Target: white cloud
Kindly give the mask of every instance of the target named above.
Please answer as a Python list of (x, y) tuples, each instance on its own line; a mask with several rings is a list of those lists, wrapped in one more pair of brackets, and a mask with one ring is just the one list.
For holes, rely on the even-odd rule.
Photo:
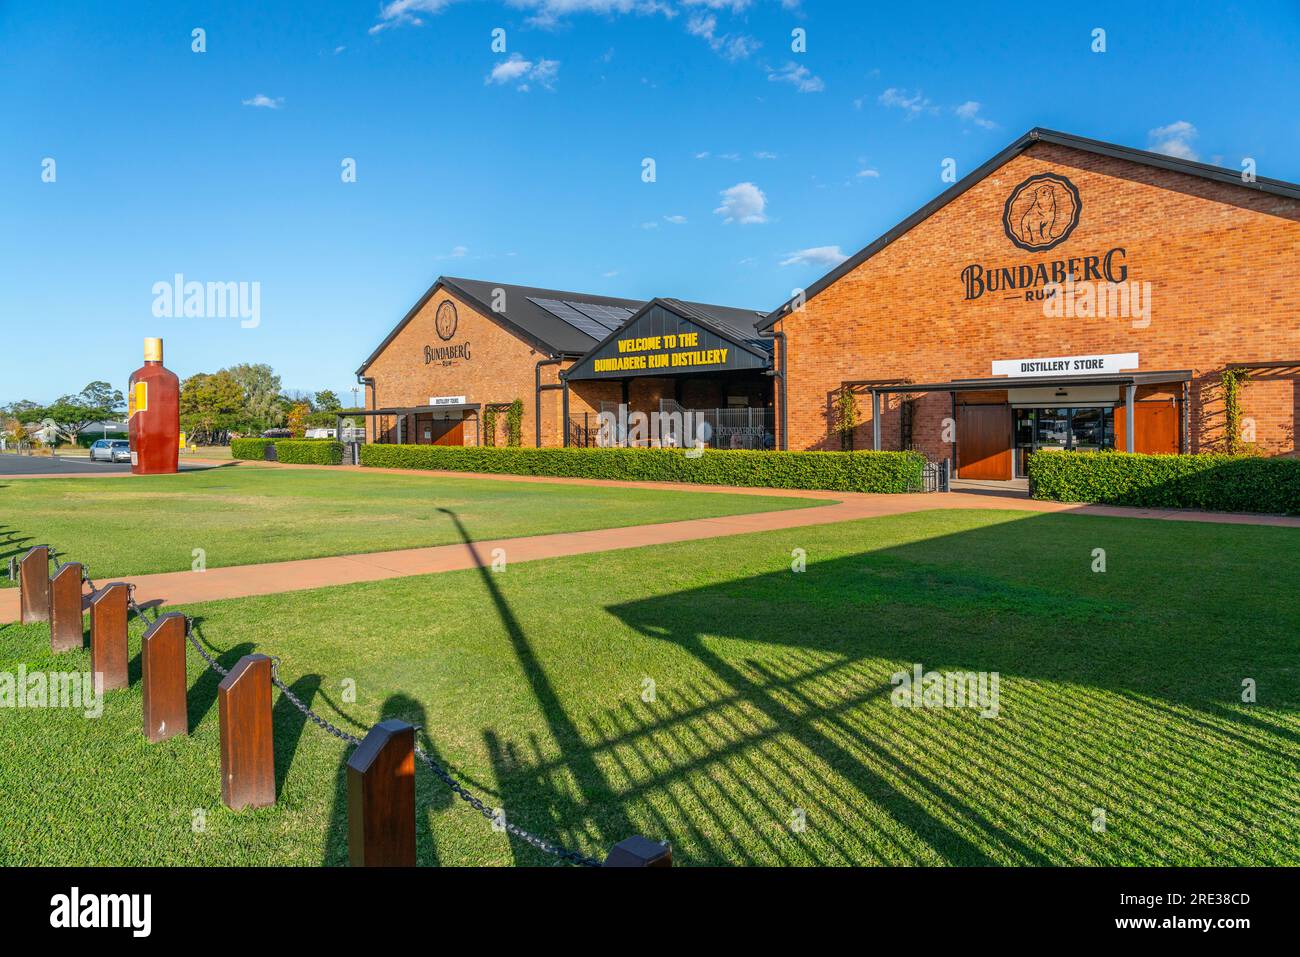
[(918, 115), (923, 112), (937, 113), (937, 109), (919, 89), (911, 93), (904, 89), (891, 87), (885, 90), (878, 98), (878, 102), (886, 107), (902, 109), (911, 117)]
[(694, 159), (701, 160), (708, 159), (711, 155), (709, 151), (702, 151), (694, 154)]
[(780, 71), (769, 71), (768, 80), (774, 82), (784, 82), (792, 84), (798, 92), (803, 93), (823, 92), (825, 85), (822, 79), (812, 74), (807, 67), (788, 61)]
[(648, 221), (642, 223), (641, 226), (642, 229), (649, 230), (658, 229), (660, 224), (656, 221)]
[(521, 9), (534, 11), (528, 22), (532, 25), (551, 28), (563, 18), (572, 15), (590, 13), (608, 16), (620, 14), (650, 15), (660, 13), (670, 18), (676, 15), (676, 11), (664, 0), (507, 0), (509, 5)]
[(778, 158), (777, 153), (766, 151), (757, 151), (753, 154), (756, 159), (765, 160), (774, 160)]
[(369, 33), (373, 35), (389, 28), (404, 25), (420, 26), (424, 22), (419, 14), (438, 14), (455, 0), (391, 0), (381, 6), (378, 22), (369, 28)]
[(694, 14), (687, 20), (686, 29), (689, 34), (705, 40), (713, 51), (732, 62), (748, 58), (761, 47), (762, 43), (754, 37), (747, 34), (717, 33), (717, 18), (712, 14)]
[(520, 53), (512, 53), (507, 59), (496, 63), (485, 79), (485, 85), (514, 85), (518, 91), (527, 92), (534, 83), (546, 89), (551, 90), (558, 75), (559, 61), (555, 60), (540, 59), (536, 61), (525, 59)]
[(619, 270), (611, 270), (602, 273), (603, 278), (611, 278), (619, 275)]
[(753, 182), (742, 182), (721, 191), (722, 205), (715, 209), (715, 213), (724, 216), (724, 223), (755, 224), (767, 222), (765, 211), (767, 199), (764, 193)]
[(1200, 133), (1189, 121), (1180, 120), (1168, 125), (1149, 130), (1149, 148), (1156, 152), (1193, 161), (1198, 159), (1198, 155), (1191, 143)]
[(997, 124), (979, 115), (982, 105), (976, 101), (967, 101), (954, 109), (954, 113), (963, 121), (972, 123), (984, 129), (997, 129)]
[(268, 97), (260, 92), (251, 98), (242, 100), (243, 105), (259, 108), (276, 109), (280, 109), (284, 103), (284, 97)]
[(863, 168), (856, 173), (856, 177), (861, 178), (879, 178), (880, 174), (879, 171), (873, 168)]
[(832, 268), (839, 265), (848, 258), (837, 244), (830, 246), (812, 247), (787, 254), (787, 258), (780, 262), (780, 266), (801, 265), (812, 265), (824, 268)]
[(338, 55), (346, 50), (346, 45), (340, 45), (335, 47), (333, 51), (334, 55)]
[(686, 216), (678, 214), (666, 215), (662, 218), (666, 221), (673, 224), (683, 224), (687, 222), (687, 218)]
[(434, 258), (441, 260), (450, 259), (461, 259), (466, 257), (469, 253), (468, 247), (461, 245), (457, 245), (448, 253), (440, 255)]
[(718, 154), (718, 158), (724, 160), (734, 162), (741, 160), (741, 154), (734, 152), (727, 152), (729, 153)]

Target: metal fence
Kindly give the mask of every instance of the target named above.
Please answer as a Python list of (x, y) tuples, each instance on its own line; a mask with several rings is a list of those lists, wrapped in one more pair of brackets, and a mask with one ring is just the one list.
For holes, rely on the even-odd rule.
[[(775, 447), (774, 411), (769, 408), (733, 408), (689, 409), (670, 399), (662, 399), (657, 414), (648, 421), (645, 437), (630, 435), (631, 423), (619, 417), (619, 404), (610, 402), (601, 403), (600, 413), (609, 415), (614, 424), (603, 444), (618, 447), (631, 445), (674, 446), (692, 444), (704, 435), (704, 447), (714, 449), (771, 449)], [(601, 445), (600, 415), (594, 412), (571, 415), (568, 422), (568, 444), (572, 447), (596, 447)], [(688, 412), (691, 424), (683, 441), (682, 431)]]

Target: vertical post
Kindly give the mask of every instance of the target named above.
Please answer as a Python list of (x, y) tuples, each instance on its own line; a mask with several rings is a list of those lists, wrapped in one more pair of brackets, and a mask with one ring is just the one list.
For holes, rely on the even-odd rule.
[(49, 549), (46, 545), (32, 547), (19, 562), (20, 578), (20, 587), (21, 623), (26, 624), (49, 621), (50, 606)]
[(92, 673), (102, 675), (102, 690), (113, 690), (127, 687), (129, 683), (127, 631), (129, 586), (121, 581), (108, 584), (91, 598), (90, 619)]
[(1126, 421), (1126, 450), (1129, 454), (1135, 451), (1135, 405), (1136, 385), (1132, 383), (1126, 386), (1126, 407), (1125, 411)]
[(873, 423), (872, 427), (873, 435), (873, 451), (881, 451), (880, 398), (880, 393), (873, 389), (871, 392), (872, 402), (872, 413)]
[(162, 615), (151, 624), (142, 638), (142, 677), (144, 732), (150, 742), (157, 743), (178, 734), (188, 734), (185, 642), (186, 622), (184, 615), (175, 612)]
[(1180, 453), (1185, 454), (1190, 453), (1190, 381), (1184, 380), (1182, 384), (1182, 390), (1180, 436)]
[(620, 842), (612, 848), (602, 866), (607, 867), (672, 867), (672, 851), (670, 845), (655, 842), (641, 836), (634, 836)]
[(222, 795), (223, 803), (233, 810), (269, 806), (275, 804), (275, 784), (271, 692), (271, 659), (265, 655), (254, 654), (243, 656), (218, 686)]
[(70, 562), (63, 565), (50, 581), (49, 590), (51, 650), (57, 652), (79, 649), (83, 646), (82, 567), (80, 563)]
[(347, 782), (349, 829), (349, 862), (353, 867), (412, 866), (416, 864), (414, 749), (414, 726), (402, 721), (391, 719), (375, 725), (349, 758), (347, 765)]

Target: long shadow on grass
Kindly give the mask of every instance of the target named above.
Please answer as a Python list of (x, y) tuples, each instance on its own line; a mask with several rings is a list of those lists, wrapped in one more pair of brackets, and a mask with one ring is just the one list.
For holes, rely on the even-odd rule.
[[(516, 805), (510, 802), (509, 781), (500, 779), (504, 809), (508, 819), (549, 839), (572, 840), (580, 835), (571, 833), (564, 836), (550, 833), (554, 828), (566, 829), (579, 820), (591, 820), (591, 811), (594, 806), (603, 810), (598, 822), (580, 836), (606, 847), (632, 835), (634, 831), (615, 790), (592, 754), (575, 722), (569, 717), (519, 621), (501, 591), (490, 568), (485, 565), (464, 525), (453, 510), (441, 508), (454, 524), (462, 540), (470, 547), (481, 579), (554, 741), (563, 756), (563, 763), (575, 787), (562, 791), (544, 781), (541, 788), (529, 789), (545, 802), (546, 808), (539, 808), (531, 798)], [(511, 842), (516, 862), (528, 864), (553, 863), (555, 859), (512, 837)]]
[[(616, 762), (636, 784), (615, 797), (657, 817), (667, 835), (684, 830), (709, 863), (726, 863), (756, 855), (764, 861), (991, 863), (1255, 863), (1286, 858), (1298, 829), (1282, 812), (1298, 795), (1292, 769), (1300, 755), (1286, 717), (1274, 709), (1276, 723), (1234, 713), (1241, 675), (1266, 676), (1279, 703), (1298, 700), (1291, 640), (1261, 627), (1257, 641), (1226, 646), (1217, 628), (1181, 611), (1231, 594), (1254, 580), (1248, 552), (1221, 556), (1215, 578), (1179, 574), (1167, 557), (1185, 533), (1158, 523), (1045, 516), (1007, 521), (938, 538), (809, 563), (802, 575), (788, 570), (789, 552), (773, 549), (773, 572), (609, 607), (608, 611), (642, 634), (681, 648), (707, 669), (712, 681), (682, 689), (661, 685), (658, 706), (605, 713), (591, 728), (601, 762)], [(1002, 676), (1001, 716), (990, 721), (964, 710), (919, 711), (890, 707), (891, 675), (916, 663), (937, 671), (996, 672)], [(1090, 548), (1108, 546), (1121, 574), (1110, 577), (1089, 572)], [(807, 812), (808, 830), (791, 840), (782, 820), (792, 807)], [(1097, 807), (1108, 811), (1110, 828), (1103, 839), (1090, 827)], [(1273, 603), (1279, 621), (1296, 612), (1280, 594)], [(556, 769), (539, 761), (533, 772), (543, 780)]]

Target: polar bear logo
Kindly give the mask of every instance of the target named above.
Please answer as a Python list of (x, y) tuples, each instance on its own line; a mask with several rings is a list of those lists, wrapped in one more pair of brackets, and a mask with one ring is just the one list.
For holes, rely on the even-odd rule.
[(1050, 250), (1066, 241), (1078, 224), (1082, 205), (1077, 187), (1065, 177), (1055, 173), (1043, 172), (1028, 178), (1011, 191), (1005, 203), (1002, 222), (1007, 238), (1019, 248), (1035, 252)]
[(1055, 238), (1054, 229), (1057, 213), (1057, 205), (1055, 189), (1052, 185), (1044, 183), (1034, 189), (1034, 202), (1021, 218), (1020, 229), (1021, 237), (1027, 244), (1036, 245), (1050, 241)]

